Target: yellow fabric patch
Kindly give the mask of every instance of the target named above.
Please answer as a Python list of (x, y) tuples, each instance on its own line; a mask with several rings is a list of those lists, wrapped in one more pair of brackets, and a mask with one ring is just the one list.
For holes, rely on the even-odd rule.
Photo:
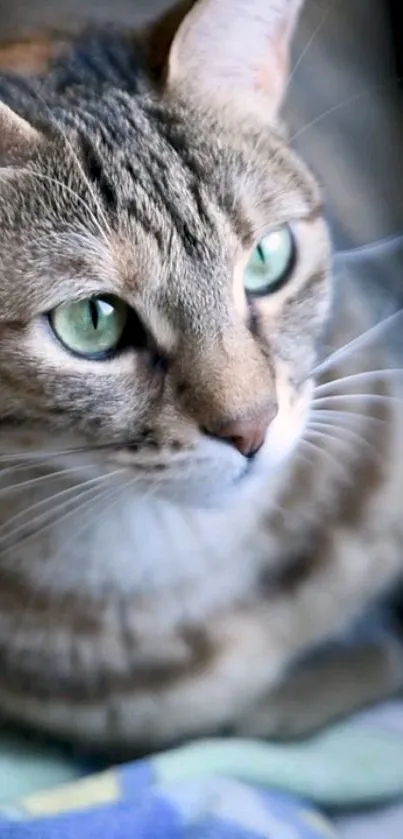
[(79, 782), (66, 785), (55, 790), (29, 796), (21, 801), (21, 808), (28, 814), (35, 817), (57, 815), (65, 813), (118, 802), (121, 798), (118, 775), (114, 770), (110, 770)]
[(308, 811), (304, 811), (301, 815), (302, 819), (308, 826), (317, 830), (318, 832), (318, 838), (320, 835), (324, 839), (336, 839), (336, 834), (331, 827), (328, 822), (319, 815)]

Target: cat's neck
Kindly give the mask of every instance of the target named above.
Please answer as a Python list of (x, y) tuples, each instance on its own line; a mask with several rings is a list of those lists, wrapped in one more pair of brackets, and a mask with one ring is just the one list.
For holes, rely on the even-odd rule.
[(79, 509), (74, 516), (57, 521), (38, 539), (25, 541), (15, 547), (10, 568), (16, 564), (33, 587), (69, 593), (123, 597), (163, 596), (176, 598), (183, 592), (191, 609), (190, 592), (194, 591), (196, 607), (203, 611), (234, 600), (248, 589), (256, 575), (262, 553), (261, 542), (264, 535), (266, 556), (268, 532), (262, 533), (262, 505), (258, 498), (249, 497), (248, 502), (221, 509), (197, 509), (132, 493), (89, 514), (85, 522)]

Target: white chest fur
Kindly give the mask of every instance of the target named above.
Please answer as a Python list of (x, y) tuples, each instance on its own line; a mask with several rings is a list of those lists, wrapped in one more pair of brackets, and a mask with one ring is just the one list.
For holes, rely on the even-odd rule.
[(200, 510), (178, 506), (163, 500), (127, 493), (103, 502), (88, 512), (84, 505), (66, 517), (58, 517), (37, 536), (17, 542), (2, 558), (3, 568), (17, 569), (32, 586), (60, 594), (67, 593), (94, 596), (107, 593), (120, 597), (163, 596), (167, 609), (172, 596), (172, 608), (185, 608), (180, 592), (186, 592), (186, 611), (196, 619), (219, 607), (232, 602), (249, 588), (254, 578), (263, 551), (267, 558), (267, 528), (263, 536), (261, 524), (262, 514), (256, 498), (224, 510)]

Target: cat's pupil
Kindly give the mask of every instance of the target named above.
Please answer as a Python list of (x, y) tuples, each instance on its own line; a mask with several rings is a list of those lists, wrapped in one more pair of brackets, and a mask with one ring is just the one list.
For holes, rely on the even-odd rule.
[(49, 313), (49, 321), (56, 336), (64, 347), (83, 357), (102, 359), (106, 354), (110, 355), (123, 347), (123, 336), (131, 314), (128, 305), (118, 298), (109, 297), (95, 297), (80, 301), (62, 304)]
[(279, 289), (290, 277), (293, 269), (295, 257), (295, 242), (293, 234), (289, 225), (285, 224), (280, 227), (270, 230), (256, 246), (246, 268), (244, 283), (246, 293), (250, 296), (260, 296), (270, 294)]
[(97, 303), (93, 300), (92, 299), (89, 303), (90, 315), (92, 323), (94, 330), (96, 330), (98, 326), (99, 320), (99, 314), (98, 307)]
[(89, 314), (94, 330), (98, 329), (103, 320), (106, 325), (107, 319), (115, 314), (116, 308), (107, 301), (101, 298), (97, 298), (88, 300)]

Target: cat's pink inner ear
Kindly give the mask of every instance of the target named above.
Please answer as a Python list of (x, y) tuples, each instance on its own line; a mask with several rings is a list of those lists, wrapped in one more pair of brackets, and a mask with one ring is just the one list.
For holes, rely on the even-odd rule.
[(303, 0), (198, 0), (183, 21), (174, 38), (169, 56), (167, 80), (168, 88), (185, 90), (212, 104), (226, 105), (240, 111), (249, 111), (265, 121), (276, 119), (287, 86), (291, 40)]
[(28, 160), (34, 153), (42, 139), (41, 135), (34, 127), (5, 104), (0, 101), (0, 165), (3, 166), (11, 165)]

